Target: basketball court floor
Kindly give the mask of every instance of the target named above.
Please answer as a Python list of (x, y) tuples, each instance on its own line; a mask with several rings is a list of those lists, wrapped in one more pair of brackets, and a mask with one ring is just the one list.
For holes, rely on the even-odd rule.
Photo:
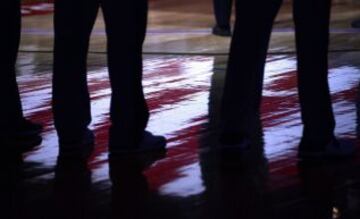
[[(360, 152), (350, 159), (343, 161), (325, 161), (303, 166), (296, 156), (302, 129), (296, 85), (296, 63), (292, 17), (290, 3), (285, 3), (276, 20), (267, 61), (262, 106), (262, 130), (259, 134), (259, 142), (247, 156), (232, 160), (225, 168), (211, 149), (216, 144), (220, 106), (230, 39), (211, 35), (213, 23), (212, 5), (210, 0), (153, 0), (150, 4), (148, 33), (144, 47), (144, 87), (151, 113), (148, 129), (153, 132), (168, 137), (167, 153), (140, 171), (132, 171), (136, 159), (112, 164), (110, 180), (107, 147), (109, 119), (108, 115), (110, 91), (106, 65), (104, 22), (100, 13), (93, 32), (88, 60), (88, 80), (92, 101), (92, 128), (96, 134), (96, 150), (87, 164), (88, 169), (76, 164), (63, 171), (56, 168), (58, 149), (57, 137), (53, 126), (51, 103), (52, 54), (53, 49), (52, 4), (37, 3), (23, 5), (23, 25), (21, 46), (17, 66), (19, 83), (25, 113), (31, 120), (44, 124), (43, 142), (40, 146), (23, 155), (23, 162), (3, 166), (2, 175), (6, 174), (2, 189), (4, 202), (2, 206), (16, 218), (186, 218), (272, 218), (276, 219), (317, 218), (360, 218)], [(336, 1), (333, 8), (329, 62), (329, 78), (337, 124), (336, 135), (359, 146), (360, 126), (360, 29), (351, 29), (350, 22), (360, 16), (360, 2)]]

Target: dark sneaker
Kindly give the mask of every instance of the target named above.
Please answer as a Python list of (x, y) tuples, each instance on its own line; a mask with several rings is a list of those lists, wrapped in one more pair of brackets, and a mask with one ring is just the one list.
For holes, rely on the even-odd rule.
[(61, 181), (65, 179), (70, 183), (74, 183), (74, 181), (79, 181), (75, 179), (82, 179), (80, 178), (86, 176), (90, 177), (91, 173), (88, 168), (87, 161), (86, 159), (79, 159), (75, 157), (59, 157), (57, 161), (57, 162), (55, 170), (55, 177), (56, 181)]
[(243, 139), (243, 140), (239, 142), (236, 144), (226, 144), (220, 143), (219, 150), (223, 151), (224, 152), (243, 152), (249, 150), (250, 148), (251, 141), (248, 139)]
[(17, 126), (15, 130), (15, 136), (24, 137), (32, 136), (36, 135), (40, 135), (43, 129), (42, 125), (35, 123), (31, 122), (30, 120), (24, 119), (17, 125)]
[(115, 155), (110, 154), (109, 159), (109, 175), (112, 185), (112, 201), (115, 207), (112, 212), (113, 218), (151, 218), (148, 213), (152, 212), (151, 208), (152, 204), (150, 202), (151, 193), (146, 175), (143, 172), (157, 161), (165, 157), (166, 153), (165, 150), (155, 153), (141, 153), (119, 154)]
[(220, 143), (218, 146), (218, 150), (228, 153), (239, 153), (246, 151), (250, 149), (251, 142), (250, 137), (247, 137), (246, 135), (231, 133), (232, 134), (223, 133), (221, 137), (220, 138)]
[(71, 158), (75, 157), (76, 158), (82, 158), (87, 159), (92, 153), (94, 149), (95, 140), (95, 136), (91, 130), (87, 129), (79, 140), (65, 141), (61, 141), (60, 139), (59, 146), (59, 158), (64, 158), (66, 157)]
[(138, 146), (136, 147), (130, 148), (126, 148), (126, 149), (120, 145), (114, 145), (114, 143), (110, 143), (109, 148), (111, 156), (112, 155), (114, 155), (126, 153), (145, 153), (162, 151), (166, 150), (166, 141), (165, 137), (153, 135), (151, 132), (145, 131), (144, 132), (142, 138)]
[(358, 20), (354, 20), (351, 24), (352, 27), (355, 28), (360, 28), (360, 19), (356, 19)]
[(110, 171), (110, 175), (120, 175), (118, 174), (125, 175), (123, 174), (129, 171), (138, 171), (140, 172), (148, 168), (152, 165), (157, 161), (162, 159), (166, 157), (166, 152), (165, 150), (161, 150), (155, 153), (127, 153), (115, 154), (111, 153), (109, 156)]
[(22, 153), (25, 152), (32, 150), (35, 147), (41, 144), (42, 140), (42, 138), (40, 135), (42, 131), (42, 126), (39, 124), (37, 124), (25, 119), (24, 118), (21, 122), (15, 125), (5, 133), (2, 133), (1, 139), (0, 140), (1, 144), (3, 144), (7, 146), (11, 150)]
[(252, 142), (253, 140), (249, 137), (245, 137), (245, 135), (225, 134), (223, 133), (219, 140), (219, 142), (215, 149), (217, 163), (219, 167), (227, 169), (230, 168), (239, 168), (243, 166), (244, 160), (250, 157), (253, 146)]
[(343, 140), (341, 140), (341, 142), (334, 138), (334, 139), (329, 142), (324, 148), (323, 150), (310, 150), (311, 146), (309, 144), (308, 146), (300, 145), (299, 154), (298, 152), (298, 157), (302, 159), (312, 159), (331, 158), (338, 159), (343, 158), (347, 158), (355, 154), (355, 145), (351, 142)]
[(1, 139), (0, 142), (0, 144), (5, 146), (6, 150), (11, 151), (17, 153), (23, 153), (28, 152), (32, 150), (37, 146), (41, 145), (42, 141), (42, 137), (39, 135), (35, 135), (33, 136), (21, 137)]
[(212, 34), (219, 36), (226, 37), (230, 37), (232, 35), (230, 27), (226, 28), (219, 27), (217, 24), (216, 26), (214, 26), (212, 30)]

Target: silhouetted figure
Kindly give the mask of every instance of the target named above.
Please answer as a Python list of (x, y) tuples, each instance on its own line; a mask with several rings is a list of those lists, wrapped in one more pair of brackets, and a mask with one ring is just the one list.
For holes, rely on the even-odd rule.
[(215, 19), (216, 23), (212, 30), (214, 35), (223, 36), (231, 36), (231, 14), (232, 10), (233, 0), (213, 0), (214, 11), (215, 15)]
[[(233, 147), (246, 149), (249, 145), (247, 136), (252, 132), (254, 122), (252, 120), (259, 111), (261, 101), (264, 69), (270, 37), (274, 19), (281, 5), (281, 0), (270, 1), (266, 0), (257, 0), (253, 1), (243, 0), (236, 0), (236, 21), (234, 33), (232, 40), (223, 100), (223, 118), (224, 128), (221, 138), (223, 148)], [(334, 136), (335, 121), (332, 108), (328, 82), (328, 61), (327, 57), (329, 40), (329, 24), (331, 0), (295, 0), (293, 4), (296, 38), (298, 65), (298, 86), (301, 109), (302, 119), (304, 125), (303, 134), (299, 148), (299, 157), (346, 156), (353, 152), (353, 148), (341, 147)], [(249, 17), (253, 18), (249, 23)]]
[(149, 114), (142, 87), (142, 47), (146, 31), (148, 5), (146, 0), (132, 1), (104, 0), (82, 0), (78, 1), (66, 0), (55, 1), (55, 44), (53, 88), (53, 100), (55, 124), (60, 140), (60, 155), (77, 154), (89, 154), (95, 138), (87, 126), (91, 123), (90, 100), (86, 77), (87, 71), (86, 62), (90, 35), (100, 6), (102, 9), (106, 26), (108, 63), (112, 93), (110, 115), (112, 124), (110, 130), (110, 137), (109, 148), (111, 153), (138, 152), (157, 150), (165, 148), (165, 139), (160, 136), (154, 136), (148, 132), (144, 131), (147, 125)]
[(41, 144), (41, 138), (39, 135), (42, 129), (41, 125), (35, 124), (24, 118), (16, 77), (16, 63), (20, 40), (21, 22), (21, 17), (20, 0), (13, 0), (2, 4), (2, 14), (1, 19), (3, 31), (2, 32), (2, 38), (0, 45), (1, 53), (0, 57), (1, 75), (0, 93), (2, 102), (0, 109), (1, 120), (0, 125), (0, 143), (22, 150), (27, 150), (34, 146)]

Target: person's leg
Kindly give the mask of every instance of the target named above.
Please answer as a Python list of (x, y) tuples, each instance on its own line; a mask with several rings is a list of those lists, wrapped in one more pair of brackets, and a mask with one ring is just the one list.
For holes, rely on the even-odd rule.
[(0, 48), (2, 52), (0, 55), (1, 77), (0, 96), (3, 101), (0, 110), (0, 114), (2, 117), (0, 124), (0, 139), (5, 141), (6, 144), (20, 146), (24, 148), (32, 147), (41, 143), (41, 138), (39, 135), (42, 129), (41, 125), (33, 123), (24, 118), (19, 91), (16, 79), (16, 63), (20, 40), (21, 22), (21, 10), (20, 6), (21, 4), (20, 0), (15, 0), (6, 2), (2, 5), (4, 8), (1, 14), (1, 25), (4, 30), (2, 34), (3, 39), (0, 43)]
[(213, 0), (213, 5), (215, 17), (216, 25), (220, 30), (228, 30), (230, 34), (231, 25), (230, 24), (232, 8), (233, 1), (231, 0)]
[(4, 22), (2, 26), (5, 30), (1, 33), (3, 38), (0, 43), (1, 49), (0, 61), (1, 65), (1, 79), (0, 94), (3, 101), (2, 107), (0, 107), (2, 119), (1, 120), (1, 130), (5, 131), (14, 126), (14, 124), (19, 123), (23, 118), (22, 108), (20, 98), (19, 92), (16, 80), (16, 72), (15, 68), (20, 39), (21, 17), (20, 0), (12, 0), (14, 1), (9, 1), (4, 4), (5, 8), (2, 13), (7, 16), (3, 18), (1, 22)]
[[(237, 144), (244, 135), (249, 135), (252, 131), (255, 122), (250, 118), (255, 118), (259, 110), (261, 99), (263, 80), (263, 76), (270, 36), (274, 19), (282, 2), (281, 0), (261, 0), (255, 1), (237, 0), (236, 9), (236, 20), (234, 33), (231, 45), (224, 90), (222, 111), (223, 131), (220, 141), (224, 144)], [(250, 18), (251, 22), (247, 22)]]
[(310, 144), (313, 150), (321, 150), (333, 139), (334, 135), (335, 122), (332, 107), (328, 81), (328, 55), (329, 33), (329, 27), (331, 0), (294, 0), (294, 16), (296, 31), (296, 38), (298, 62), (298, 85), (302, 116), (302, 120), (304, 125), (302, 143), (300, 146), (308, 147)]
[(110, 113), (112, 124), (110, 130), (110, 151), (121, 150), (130, 150), (138, 147), (144, 136), (144, 132), (148, 122), (149, 117), (149, 113), (142, 86), (142, 48), (146, 33), (148, 4), (147, 0), (140, 0), (136, 1), (128, 0), (124, 1), (112, 0), (102, 0), (102, 9), (104, 13), (108, 43), (107, 47), (108, 53), (108, 65), (112, 91)]
[(81, 142), (84, 135), (91, 120), (90, 105), (90, 101), (87, 83), (87, 70), (86, 65), (90, 34), (96, 18), (99, 5), (98, 0), (57, 0), (55, 3), (55, 15), (54, 19), (55, 31), (54, 60), (53, 91), (53, 108), (55, 124), (59, 137), (60, 144), (69, 144)]

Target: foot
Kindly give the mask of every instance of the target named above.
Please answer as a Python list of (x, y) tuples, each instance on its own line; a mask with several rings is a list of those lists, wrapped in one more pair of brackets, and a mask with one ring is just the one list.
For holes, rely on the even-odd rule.
[(166, 141), (165, 137), (153, 135), (151, 132), (145, 131), (144, 132), (142, 138), (138, 146), (136, 147), (125, 149), (121, 145), (117, 145), (111, 144), (109, 145), (111, 155), (115, 155), (119, 154), (120, 155), (126, 153), (145, 153), (162, 151), (166, 150)]
[(15, 130), (15, 135), (17, 136), (26, 137), (36, 135), (40, 135), (43, 129), (42, 125), (35, 123), (31, 122), (30, 120), (24, 119), (17, 125), (17, 126)]
[(32, 135), (34, 136), (21, 137), (20, 139), (20, 137), (8, 139), (1, 139), (0, 142), (1, 145), (5, 145), (7, 150), (10, 152), (20, 153), (20, 154), (31, 151), (37, 146), (41, 145), (42, 141), (42, 137), (39, 135)]
[(215, 25), (212, 30), (212, 33), (215, 35), (225, 37), (230, 37), (231, 35), (231, 31), (230, 27), (226, 28), (221, 27), (217, 25)]
[(144, 170), (148, 168), (152, 165), (157, 161), (162, 159), (166, 157), (166, 151), (164, 150), (160, 150), (159, 152), (155, 153), (128, 153), (114, 154), (112, 153), (109, 155), (110, 173), (117, 175), (122, 174), (129, 172), (140, 172), (140, 173)]
[(60, 140), (59, 145), (59, 158), (72, 158), (74, 157), (86, 159), (92, 154), (94, 147), (95, 141), (95, 137), (92, 131), (88, 129), (86, 129), (83, 135), (79, 140), (74, 141), (64, 141)]
[(220, 143), (218, 149), (223, 153), (229, 153), (227, 154), (236, 153), (241, 153), (246, 151), (250, 149), (251, 142), (250, 138), (245, 136), (245, 135), (240, 134), (236, 134), (232, 133), (233, 134), (228, 134), (224, 133), (220, 138)]
[(358, 20), (354, 20), (351, 24), (352, 27), (355, 28), (360, 28), (360, 19), (356, 19)]
[(355, 146), (352, 142), (342, 141), (340, 142), (335, 138), (328, 143), (326, 145), (323, 150), (311, 150), (312, 146), (312, 145), (307, 144), (306, 146), (302, 141), (300, 144), (299, 150), (298, 157), (302, 159), (314, 159), (331, 158), (335, 158), (333, 159), (340, 158), (346, 158), (351, 156), (354, 155), (355, 151)]
[(3, 137), (2, 135), (0, 140), (2, 144), (9, 146), (11, 150), (15, 150), (19, 152), (24, 152), (29, 151), (35, 147), (41, 144), (42, 140), (42, 138), (40, 135), (42, 131), (42, 125), (34, 123), (28, 120), (24, 119), (22, 121), (14, 125), (14, 127), (6, 133), (4, 133)]

